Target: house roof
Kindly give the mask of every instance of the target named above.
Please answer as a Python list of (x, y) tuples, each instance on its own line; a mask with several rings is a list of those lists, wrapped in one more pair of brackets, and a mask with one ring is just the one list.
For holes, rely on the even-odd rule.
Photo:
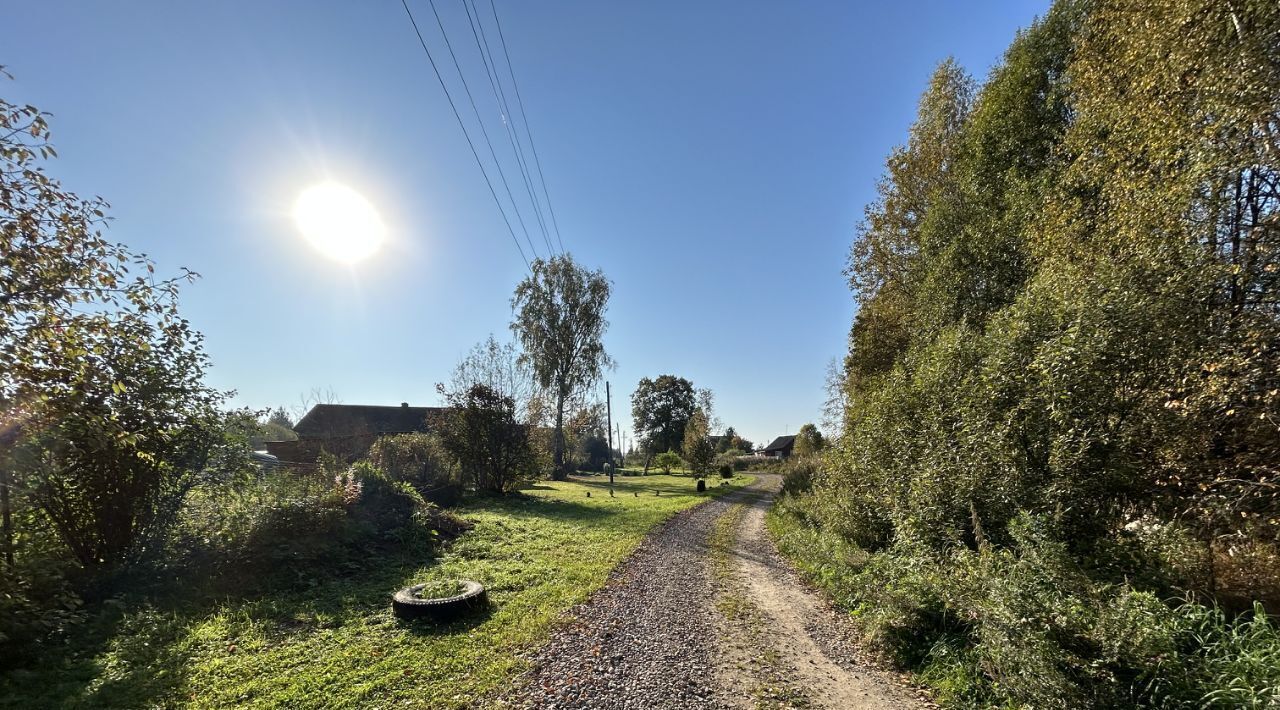
[(366, 434), (380, 434), (422, 432), (429, 430), (429, 421), (438, 418), (446, 409), (438, 407), (422, 407), (328, 404), (317, 404), (294, 426), (294, 430), (301, 438), (320, 438)]
[(764, 450), (766, 453), (776, 451), (780, 451), (792, 447), (796, 438), (795, 435), (779, 436), (768, 446)]

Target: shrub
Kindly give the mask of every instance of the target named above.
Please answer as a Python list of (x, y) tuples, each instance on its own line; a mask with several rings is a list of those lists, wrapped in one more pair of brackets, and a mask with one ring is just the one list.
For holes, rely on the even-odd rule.
[(415, 515), (426, 507), (426, 502), (414, 487), (403, 481), (394, 480), (384, 472), (368, 462), (360, 462), (352, 466), (348, 475), (359, 482), (361, 491), (355, 500), (347, 503), (349, 514), (358, 522), (368, 526), (368, 532), (377, 535), (391, 534), (414, 523)]
[(812, 489), (814, 474), (818, 471), (819, 463), (817, 457), (793, 457), (787, 460), (781, 468), (783, 477), (782, 488), (784, 493), (796, 494), (808, 492)]
[(425, 433), (411, 433), (380, 437), (370, 448), (368, 460), (392, 480), (409, 483), (427, 500), (443, 505), (456, 504), (460, 498), (461, 477), (456, 460), (446, 448), (438, 435)]
[(668, 451), (659, 454), (654, 457), (653, 463), (658, 467), (663, 470), (664, 474), (670, 474), (672, 470), (682, 465), (683, 462), (679, 455), (672, 451)]
[(734, 473), (732, 465), (728, 464), (721, 464), (718, 470), (721, 478), (725, 479), (729, 479), (733, 477)]

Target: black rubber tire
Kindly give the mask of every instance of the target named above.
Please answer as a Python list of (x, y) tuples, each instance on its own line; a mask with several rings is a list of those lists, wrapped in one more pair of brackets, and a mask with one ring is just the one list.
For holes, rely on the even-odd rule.
[(440, 622), (449, 621), (484, 608), (488, 605), (487, 593), (482, 584), (468, 580), (460, 580), (464, 588), (461, 593), (450, 597), (435, 599), (420, 598), (416, 595), (425, 585), (421, 584), (403, 588), (392, 595), (392, 607), (396, 616), (403, 619), (414, 619), (425, 618)]

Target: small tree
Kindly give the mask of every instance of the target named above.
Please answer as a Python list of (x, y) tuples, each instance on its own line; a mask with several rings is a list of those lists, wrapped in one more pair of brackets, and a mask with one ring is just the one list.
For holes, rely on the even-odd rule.
[(525, 427), (515, 420), (515, 404), (511, 398), (498, 394), (486, 385), (476, 384), (465, 391), (445, 394), (452, 411), (446, 418), (440, 434), (445, 447), (457, 458), (463, 475), (479, 490), (503, 494), (536, 477), (536, 459), (530, 446)]
[(806, 456), (814, 454), (820, 451), (825, 446), (825, 441), (821, 433), (813, 423), (806, 423), (800, 427), (796, 437), (794, 448), (794, 453), (798, 456)]
[(456, 391), (464, 391), (474, 384), (483, 384), (499, 394), (512, 398), (515, 406), (516, 418), (521, 424), (532, 425), (540, 424), (545, 409), (540, 401), (542, 394), (528, 363), (522, 358), (518, 345), (513, 342), (500, 343), (491, 333), (487, 339), (474, 346), (455, 367), (450, 378), (450, 387)]
[(205, 358), (184, 326), (171, 331), (141, 320), (114, 328), (110, 338), (95, 342), (96, 362), (75, 372), (67, 390), (53, 391), (43, 403), (46, 413), (58, 413), (55, 422), (21, 441), (15, 455), (19, 480), (53, 525), (76, 559), (85, 567), (107, 567), (139, 557), (173, 520), (185, 495), (207, 472), (243, 465), (248, 443), (238, 435), (252, 416), (241, 412), (230, 417), (219, 409), (225, 396), (202, 385)]
[(670, 474), (672, 470), (680, 466), (682, 463), (680, 456), (673, 451), (667, 451), (657, 455), (654, 459), (654, 464), (660, 468), (664, 474)]
[(706, 413), (701, 409), (697, 409), (685, 428), (685, 433), (683, 445), (684, 457), (695, 478), (706, 478), (712, 470), (716, 453), (708, 435), (708, 423)]

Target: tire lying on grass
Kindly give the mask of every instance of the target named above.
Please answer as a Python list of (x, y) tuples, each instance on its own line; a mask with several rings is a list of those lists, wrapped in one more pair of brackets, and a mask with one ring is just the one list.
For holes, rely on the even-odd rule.
[(402, 619), (417, 619), (424, 618), (439, 622), (449, 621), (484, 608), (488, 605), (487, 593), (482, 584), (468, 580), (460, 580), (461, 592), (451, 596), (439, 598), (424, 598), (419, 595), (426, 585), (420, 584), (407, 587), (396, 592), (392, 597), (392, 605), (395, 615)]

